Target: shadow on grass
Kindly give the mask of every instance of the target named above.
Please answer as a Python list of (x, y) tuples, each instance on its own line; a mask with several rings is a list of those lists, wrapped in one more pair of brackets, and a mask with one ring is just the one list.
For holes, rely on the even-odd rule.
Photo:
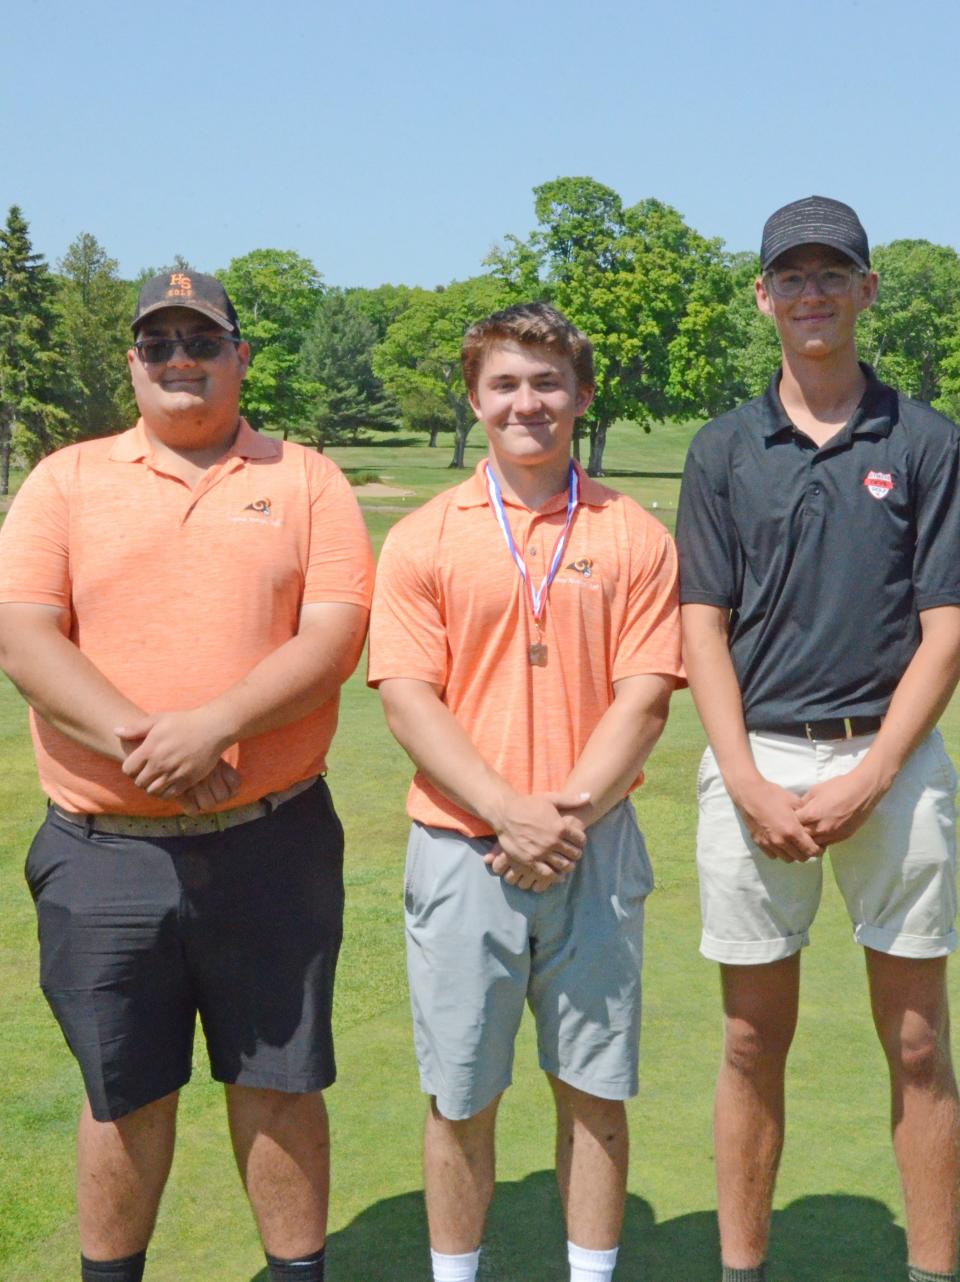
[[(905, 1238), (887, 1206), (875, 1199), (838, 1194), (803, 1197), (774, 1215), (770, 1273), (772, 1282), (901, 1282), (905, 1271)], [(488, 1221), (478, 1282), (562, 1282), (567, 1276), (564, 1230), (553, 1173), (536, 1172), (515, 1183), (498, 1183)], [(386, 1199), (362, 1212), (353, 1222), (329, 1237), (327, 1274), (331, 1282), (427, 1282), (430, 1275), (422, 1194), (417, 1191)], [(694, 1212), (657, 1224), (651, 1204), (641, 1198), (629, 1195), (616, 1282), (716, 1282), (721, 1274), (715, 1212)], [(262, 1270), (250, 1282), (267, 1282), (267, 1272)]]

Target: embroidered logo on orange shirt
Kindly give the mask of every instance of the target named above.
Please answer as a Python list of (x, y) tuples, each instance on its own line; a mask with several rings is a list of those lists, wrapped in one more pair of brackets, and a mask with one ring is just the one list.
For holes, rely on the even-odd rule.
[(575, 561), (567, 565), (565, 568), (573, 570), (581, 575), (585, 578), (591, 577), (592, 573), (593, 561), (589, 558), (580, 558)]

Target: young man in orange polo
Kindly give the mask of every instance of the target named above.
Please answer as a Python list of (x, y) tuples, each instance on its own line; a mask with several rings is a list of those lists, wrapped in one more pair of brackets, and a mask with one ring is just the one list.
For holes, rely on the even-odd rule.
[(425, 1133), (426, 1198), (435, 1282), (472, 1282), (494, 1180), (494, 1126), (499, 1099), (510, 1081), (514, 1041), (525, 1001), (537, 1020), (540, 1064), (547, 1074), (556, 1103), (558, 1170), (572, 1282), (603, 1282), (613, 1274), (624, 1207), (628, 1144), (624, 1100), (637, 1091), (643, 908), (653, 877), (628, 796), (665, 723), (670, 693), (681, 673), (675, 555), (667, 531), (633, 502), (587, 478), (570, 457), (574, 425), (593, 397), (592, 350), (584, 335), (544, 303), (509, 307), (472, 327), (463, 343), (463, 369), (471, 405), (488, 436), (489, 454), (471, 478), (400, 522), (389, 535), (380, 563), (371, 630), (370, 682), (379, 687), (391, 729), (419, 767), (407, 802), (412, 821), (405, 890), (409, 972), (421, 1084), (431, 1098)]
[(342, 925), (342, 832), (322, 776), (336, 722), (339, 692), (363, 644), (372, 575), (370, 546), (353, 495), (335, 465), (309, 450), (260, 436), (239, 417), (240, 390), (250, 357), (227, 293), (211, 276), (177, 273), (152, 279), (141, 290), (128, 362), (142, 418), (123, 435), (73, 445), (44, 460), (25, 481), (0, 535), (0, 663), (28, 700), (39, 771), (51, 807), (30, 851), (26, 873), (38, 910), (42, 987), (83, 1072), (87, 1096), (78, 1132), (78, 1208), (84, 1282), (138, 1282), (172, 1155), (179, 1088), (190, 1078), (195, 1015), (201, 1015), (214, 1077), (224, 1082), (233, 1147), (264, 1243), (271, 1278), (322, 1282), (329, 1170), (327, 1124), (321, 1092), (335, 1077), (329, 1012)]

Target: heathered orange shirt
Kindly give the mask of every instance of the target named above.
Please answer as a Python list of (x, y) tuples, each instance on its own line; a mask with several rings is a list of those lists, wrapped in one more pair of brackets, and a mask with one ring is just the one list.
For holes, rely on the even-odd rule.
[[(140, 424), (122, 435), (73, 444), (43, 460), (26, 479), (0, 532), (0, 603), (48, 604), (70, 610), (70, 638), (112, 684), (146, 712), (194, 708), (228, 689), (297, 632), (301, 604), (344, 602), (368, 607), (372, 583), (372, 556), (362, 516), (348, 484), (333, 462), (300, 446), (263, 437), (242, 422), (234, 446), (192, 489), (165, 471)], [(55, 802), (72, 811), (148, 815), (181, 814), (176, 802), (151, 798), (123, 775), (119, 764), (71, 740), (31, 711), (31, 725), (42, 787)], [(223, 809), (241, 805), (320, 772), (337, 723), (337, 697), (302, 719), (242, 742), (225, 754), (243, 775), (242, 789)]]
[[(482, 463), (471, 478), (403, 519), (390, 531), (380, 560), (371, 619), (369, 681), (373, 686), (388, 678), (415, 678), (442, 687), (442, 698), (488, 764), (522, 793), (559, 790), (613, 698), (613, 682), (642, 673), (682, 676), (675, 548), (667, 530), (633, 501), (580, 473), (581, 496), (559, 572), (549, 590), (543, 630), (549, 660), (543, 668), (528, 663), (528, 646), (537, 639), (523, 585), (488, 502)], [(566, 514), (566, 494), (560, 494), (537, 512), (505, 499), (511, 530), (535, 587), (545, 574)], [(489, 826), (448, 799), (418, 772), (408, 794), (408, 813), (415, 820), (477, 836), (491, 833)]]

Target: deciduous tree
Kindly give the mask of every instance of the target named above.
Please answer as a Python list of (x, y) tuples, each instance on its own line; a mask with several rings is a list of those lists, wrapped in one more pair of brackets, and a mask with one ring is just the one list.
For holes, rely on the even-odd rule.
[(754, 285), (760, 270), (759, 256), (752, 251), (731, 255), (730, 266), (732, 289), (728, 310), (730, 327), (735, 340), (732, 356), (732, 366), (729, 371), (730, 380), (726, 398), (729, 405), (758, 396), (764, 391), (781, 360), (780, 344), (776, 328), (772, 320), (760, 312), (756, 304)]
[(251, 344), (253, 359), (243, 390), (242, 409), (254, 425), (281, 428), (285, 436), (308, 421), (316, 389), (303, 375), (299, 352), (322, 292), (321, 278), (313, 263), (290, 250), (259, 249), (231, 261), (229, 268), (217, 273), (236, 307), (243, 336)]
[(720, 242), (706, 240), (687, 225), (677, 211), (657, 200), (646, 200), (627, 209), (616, 192), (591, 178), (559, 178), (535, 188), (535, 211), (540, 224), (526, 243), (513, 237), (487, 260), (496, 275), (527, 297), (548, 297), (591, 338), (595, 353), (597, 392), (587, 418), (590, 435), (589, 472), (600, 476), (607, 430), (619, 417), (634, 420), (649, 430), (649, 423), (672, 414), (709, 413), (727, 403), (732, 351), (735, 343), (727, 305), (732, 283)]
[(880, 289), (874, 306), (862, 316), (857, 330), (861, 354), (876, 367), (881, 378), (920, 400), (933, 401), (941, 392), (941, 368), (960, 324), (960, 256), (955, 249), (923, 240), (899, 240), (876, 248), (871, 259), (880, 277)]
[(947, 414), (956, 421), (960, 422), (960, 317), (957, 317), (954, 332), (945, 343), (945, 355), (940, 368), (940, 379), (941, 395), (934, 403), (936, 408)]
[(466, 440), (475, 420), (468, 401), (460, 369), (459, 355), (464, 333), (470, 325), (515, 300), (513, 288), (489, 275), (453, 283), (444, 290), (414, 290), (407, 307), (388, 329), (384, 340), (374, 352), (373, 369), (404, 410), (407, 425), (415, 428), (425, 420), (434, 422), (442, 408), (456, 436), (451, 468), (463, 468)]

